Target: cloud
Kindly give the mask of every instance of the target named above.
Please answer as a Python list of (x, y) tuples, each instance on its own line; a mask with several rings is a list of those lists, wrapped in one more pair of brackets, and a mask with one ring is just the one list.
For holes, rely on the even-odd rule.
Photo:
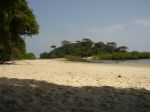
[(145, 20), (143, 19), (139, 20), (135, 20), (134, 23), (141, 26), (146, 27), (150, 27), (150, 19)]
[(92, 27), (87, 30), (91, 33), (112, 33), (120, 31), (121, 31), (126, 27), (123, 25), (114, 25), (112, 26), (97, 27)]

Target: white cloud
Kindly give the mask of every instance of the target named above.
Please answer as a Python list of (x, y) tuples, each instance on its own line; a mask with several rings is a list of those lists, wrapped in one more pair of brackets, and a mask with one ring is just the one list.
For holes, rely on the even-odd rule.
[(111, 26), (97, 27), (92, 27), (87, 30), (91, 33), (112, 33), (120, 31), (124, 29), (126, 27), (123, 25), (113, 25), (115, 26)]
[(146, 27), (150, 27), (150, 19), (148, 20), (149, 19), (146, 20), (143, 19), (139, 20), (135, 20), (134, 23), (141, 26)]

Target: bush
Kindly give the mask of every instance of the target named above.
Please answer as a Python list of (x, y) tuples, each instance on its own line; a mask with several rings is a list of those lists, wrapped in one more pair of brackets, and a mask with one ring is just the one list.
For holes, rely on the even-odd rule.
[(41, 60), (42, 59), (47, 59), (48, 57), (48, 53), (46, 52), (42, 53), (40, 55)]
[(140, 52), (135, 51), (131, 52), (127, 52), (121, 53), (122, 52), (118, 53), (106, 54), (100, 54), (96, 56), (95, 55), (95, 59), (99, 59), (110, 60), (129, 60), (144, 59), (150, 59), (150, 53), (148, 52)]
[(141, 52), (139, 55), (140, 59), (150, 59), (150, 52)]
[(32, 60), (36, 59), (35, 55), (32, 53), (26, 53), (24, 57), (24, 59), (28, 59)]
[(75, 61), (86, 62), (87, 60), (82, 58), (81, 56), (76, 56), (68, 55), (64, 57), (66, 58), (64, 59), (67, 59), (69, 61)]
[(127, 52), (125, 53), (113, 53), (112, 59), (115, 60), (127, 60), (134, 59), (138, 59), (138, 56), (134, 55), (132, 55), (132, 53)]
[(6, 61), (10, 61), (12, 57), (11, 58), (11, 53), (9, 52), (0, 51), (0, 63), (4, 63)]
[(111, 60), (113, 55), (111, 54), (99, 54), (98, 57), (98, 59)]
[(15, 60), (22, 60), (24, 58), (24, 54), (22, 54), (22, 53), (19, 49), (15, 48), (11, 49), (13, 50), (12, 53), (12, 59)]

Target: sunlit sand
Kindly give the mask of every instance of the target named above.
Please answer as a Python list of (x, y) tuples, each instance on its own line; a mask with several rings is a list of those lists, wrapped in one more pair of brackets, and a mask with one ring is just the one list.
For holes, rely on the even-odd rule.
[(57, 84), (62, 85), (66, 85), (78, 87), (85, 86), (110, 86), (122, 88), (144, 88), (150, 90), (150, 66), (142, 66), (130, 65), (110, 64), (96, 64), (88, 63), (72, 62), (60, 60), (32, 60), (30, 61), (26, 60), (20, 61), (16, 61), (14, 65), (1, 65), (0, 68), (0, 77), (16, 78), (23, 79), (28, 79), (43, 80), (48, 82)]

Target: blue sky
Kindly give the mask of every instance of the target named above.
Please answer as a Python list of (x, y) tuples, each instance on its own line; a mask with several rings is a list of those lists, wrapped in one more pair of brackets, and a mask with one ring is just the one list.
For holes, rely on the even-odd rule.
[(80, 40), (84, 38), (89, 38), (96, 42), (98, 41), (102, 41), (106, 42), (113, 41), (118, 43), (118, 45), (124, 45), (128, 46), (130, 50), (150, 51), (150, 0), (42, 0), (27, 0), (31, 9), (32, 9), (35, 15), (40, 26), (40, 31), (39, 35), (33, 36), (31, 39), (30, 37), (26, 38), (27, 47), (27, 51), (35, 53), (37, 57), (42, 52), (46, 51), (50, 51), (50, 46), (55, 45), (59, 46), (62, 40), (67, 40), (71, 41)]

